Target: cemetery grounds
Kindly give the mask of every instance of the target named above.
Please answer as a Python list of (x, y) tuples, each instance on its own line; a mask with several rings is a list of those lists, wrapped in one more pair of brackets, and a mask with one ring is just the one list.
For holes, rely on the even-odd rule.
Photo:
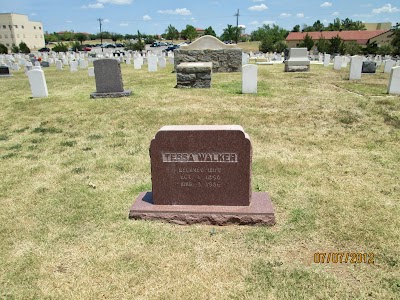
[[(68, 69), (57, 71), (54, 66), (44, 69), (49, 92), (49, 98), (32, 99), (28, 79), (22, 71), (15, 71), (12, 78), (0, 78), (0, 242), (0, 299), (400, 299), (400, 146), (400, 97), (385, 94), (389, 76), (380, 67), (376, 75), (363, 75), (359, 82), (348, 82), (348, 68), (337, 71), (313, 64), (308, 73), (283, 73), (283, 65), (259, 66), (258, 95), (241, 95), (241, 73), (213, 73), (212, 89), (174, 89), (176, 78), (171, 65), (154, 73), (148, 73), (145, 65), (141, 70), (134, 70), (132, 65), (122, 65), (124, 87), (134, 92), (129, 98), (89, 99), (89, 94), (95, 91), (94, 78), (87, 75), (87, 70), (70, 73)], [(161, 126), (176, 124), (240, 124), (251, 138), (253, 147), (252, 191), (269, 191), (275, 209), (277, 224), (271, 227), (232, 226), (218, 227), (202, 225), (185, 226), (156, 222), (128, 220), (128, 210), (140, 191), (151, 191), (149, 147), (152, 138)], [(327, 256), (333, 253), (360, 253), (374, 259), (360, 262), (327, 262)], [(314, 261), (316, 255), (326, 255), (323, 263)]]

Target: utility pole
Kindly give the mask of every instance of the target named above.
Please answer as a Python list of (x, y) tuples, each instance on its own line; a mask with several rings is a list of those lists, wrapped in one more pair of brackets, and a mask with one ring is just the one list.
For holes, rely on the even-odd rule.
[(103, 19), (100, 18), (96, 20), (99, 21), (100, 29), (100, 35), (101, 43), (102, 53), (103, 51), (103, 47), (102, 32), (102, 23)]
[(236, 14), (233, 16), (236, 16), (236, 44), (238, 44), (239, 32), (239, 26), (238, 28), (239, 22), (239, 9), (238, 9)]

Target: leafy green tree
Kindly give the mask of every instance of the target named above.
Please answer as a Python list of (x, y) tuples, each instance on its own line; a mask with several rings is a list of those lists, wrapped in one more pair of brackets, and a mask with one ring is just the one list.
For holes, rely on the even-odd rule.
[(179, 38), (179, 32), (175, 27), (170, 24), (165, 31), (165, 38), (171, 40), (172, 43), (174, 39), (176, 39), (175, 40)]
[(278, 41), (285, 40), (287, 36), (289, 33), (289, 31), (276, 25), (271, 26), (269, 25), (263, 25), (263, 26), (252, 32), (251, 33), (251, 40), (254, 41), (263, 41), (267, 36), (271, 36), (273, 44), (274, 44)]
[(343, 40), (337, 34), (337, 36), (330, 39), (330, 53), (337, 53), (344, 54), (345, 50), (345, 46)]
[(333, 22), (334, 23), (329, 23), (328, 27), (327, 25), (327, 30), (330, 31), (339, 31), (341, 28), (341, 22), (339, 18), (335, 18)]
[(308, 32), (302, 41), (299, 46), (302, 47), (306, 47), (308, 51), (310, 51), (314, 45), (314, 41), (312, 39), (308, 34)]
[(184, 37), (186, 40), (187, 38), (190, 42), (197, 37), (197, 32), (195, 28), (191, 25), (187, 25), (185, 29), (183, 31), (182, 29), (181, 36)]
[(75, 35), (75, 39), (81, 43), (82, 46), (82, 43), (88, 39), (88, 36), (86, 34), (82, 33), (76, 33)]
[(19, 53), (20, 51), (19, 47), (17, 45), (13, 44), (11, 50), (12, 53)]
[(82, 51), (82, 47), (83, 48), (81, 44), (78, 42), (72, 42), (71, 45), (72, 50), (76, 52), (81, 51)]
[(210, 35), (216, 37), (216, 33), (215, 32), (211, 26), (210, 25), (207, 29), (206, 27), (204, 34), (206, 35)]
[(116, 33), (112, 33), (111, 32), (110, 37), (114, 43), (118, 41), (119, 40), (123, 40), (123, 35), (121, 34)]
[(287, 47), (287, 45), (285, 41), (281, 40), (282, 41), (277, 41), (274, 45), (274, 47), (275, 51), (280, 53), (284, 51)]
[(393, 49), (392, 55), (400, 55), (400, 23), (396, 23), (396, 24), (393, 28), (393, 34), (391, 35), (393, 38), (391, 42), (391, 47), (392, 45)]
[(292, 30), (292, 32), (300, 32), (300, 25), (295, 25)]
[(8, 53), (8, 49), (4, 44), (0, 43), (0, 54), (6, 54)]
[(132, 34), (125, 34), (124, 37), (125, 40), (130, 40), (135, 38), (136, 37)]
[(382, 46), (378, 48), (377, 53), (377, 54), (382, 55), (388, 55), (392, 54), (393, 50), (393, 47), (390, 45), (382, 45)]
[(322, 21), (318, 20), (315, 22), (314, 22), (313, 26), (312, 26), (315, 32), (316, 31), (323, 31), (325, 28), (324, 24), (320, 22)]
[(364, 54), (369, 54), (374, 55), (376, 54), (378, 50), (378, 46), (376, 42), (370, 43), (368, 42), (367, 46), (364, 48), (362, 50)]
[(136, 43), (128, 42), (126, 45), (125, 50), (132, 50), (141, 51), (145, 49), (145, 44), (142, 39), (142, 36), (138, 30), (137, 38), (137, 42)]
[(222, 34), (220, 38), (223, 41), (232, 41), (236, 40), (237, 36), (240, 35), (240, 28), (232, 25), (228, 24), (226, 28), (224, 29)]
[(320, 53), (328, 53), (330, 49), (330, 42), (327, 40), (321, 35), (321, 36), (316, 44), (317, 48)]
[(73, 41), (75, 38), (75, 33), (71, 31), (68, 31), (58, 34), (61, 41)]
[(61, 42), (58, 42), (53, 48), (52, 50), (55, 52), (66, 52), (68, 51), (68, 47)]
[(356, 55), (361, 53), (361, 47), (358, 43), (354, 41), (351, 41), (345, 44), (345, 53), (351, 55), (351, 56)]
[(19, 45), (19, 49), (21, 53), (27, 54), (31, 52), (29, 48), (26, 43), (25, 43), (21, 41)]
[(341, 20), (341, 26), (342, 30), (366, 30), (365, 25), (360, 21), (354, 21), (348, 18)]

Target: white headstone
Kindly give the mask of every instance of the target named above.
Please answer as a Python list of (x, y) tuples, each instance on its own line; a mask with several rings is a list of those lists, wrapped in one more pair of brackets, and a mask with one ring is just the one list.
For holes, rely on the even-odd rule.
[(324, 67), (325, 67), (329, 66), (330, 62), (330, 54), (324, 54)]
[(31, 88), (33, 98), (37, 98), (48, 97), (48, 93), (47, 86), (43, 70), (32, 70), (27, 72), (28, 77)]
[(77, 72), (78, 70), (78, 62), (76, 61), (71, 61), (70, 64), (70, 72)]
[(131, 64), (131, 59), (132, 58), (129, 57), (125, 58), (126, 65), (127, 63), (128, 65)]
[(134, 69), (141, 69), (142, 64), (141, 63), (140, 59), (139, 58), (135, 58), (134, 61)]
[(395, 66), (396, 62), (393, 60), (390, 59), (385, 61), (384, 69), (384, 73), (391, 73), (391, 69)]
[(247, 64), (242, 67), (242, 93), (244, 94), (253, 93), (257, 93), (257, 81), (258, 66), (253, 64)]
[(14, 63), (12, 66), (12, 69), (15, 70), (20, 70), (20, 67), (18, 63)]
[(334, 61), (334, 70), (340, 70), (342, 66), (342, 57), (340, 56), (335, 56)]
[(160, 56), (162, 57), (159, 57), (158, 61), (160, 69), (161, 68), (165, 68), (166, 66), (166, 60), (164, 56)]
[(156, 72), (157, 70), (157, 57), (152, 55), (148, 56), (148, 71), (151, 72)]
[(82, 69), (88, 68), (88, 61), (84, 60), (85, 59), (80, 59), (79, 62), (79, 67)]
[(58, 70), (62, 70), (63, 68), (63, 62), (61, 60), (57, 60), (55, 64), (56, 64), (56, 69)]
[(94, 67), (89, 67), (88, 70), (88, 76), (90, 77), (94, 77), (95, 75), (94, 71)]
[(351, 57), (350, 65), (350, 69), (349, 80), (357, 80), (361, 79), (361, 75), (363, 62), (363, 58), (360, 56), (359, 56), (356, 55)]
[(34, 66), (40, 66), (40, 62), (39, 61), (35, 61)]
[(242, 66), (243, 66), (249, 63), (249, 55), (246, 53), (242, 52)]
[(400, 66), (396, 66), (391, 69), (391, 72), (389, 80), (388, 89), (388, 93), (391, 94), (399, 94), (400, 96)]
[(174, 65), (174, 56), (169, 56), (168, 59), (169, 63), (172, 65)]

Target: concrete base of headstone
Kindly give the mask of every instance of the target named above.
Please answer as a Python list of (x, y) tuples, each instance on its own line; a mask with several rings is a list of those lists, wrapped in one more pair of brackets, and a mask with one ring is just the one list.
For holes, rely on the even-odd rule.
[(310, 66), (290, 66), (285, 64), (285, 72), (305, 72), (310, 70)]
[(14, 75), (12, 74), (0, 74), (0, 78), (8, 77), (12, 77)]
[(192, 63), (183, 63), (179, 64), (176, 68), (177, 76), (177, 83), (176, 88), (211, 88), (212, 68), (212, 62), (194, 62)]
[(182, 225), (188, 225), (197, 223), (213, 225), (228, 225), (232, 224), (249, 225), (261, 224), (268, 225), (275, 225), (275, 216), (273, 207), (268, 193), (264, 192), (253, 192), (250, 204), (249, 206), (221, 206), (199, 205), (153, 205), (152, 192), (141, 192), (130, 209), (129, 216), (130, 219), (153, 220), (160, 220)]
[(133, 91), (129, 90), (125, 90), (121, 92), (110, 92), (102, 93), (94, 92), (90, 94), (90, 98), (94, 99), (97, 98), (113, 98), (126, 97), (131, 95)]

